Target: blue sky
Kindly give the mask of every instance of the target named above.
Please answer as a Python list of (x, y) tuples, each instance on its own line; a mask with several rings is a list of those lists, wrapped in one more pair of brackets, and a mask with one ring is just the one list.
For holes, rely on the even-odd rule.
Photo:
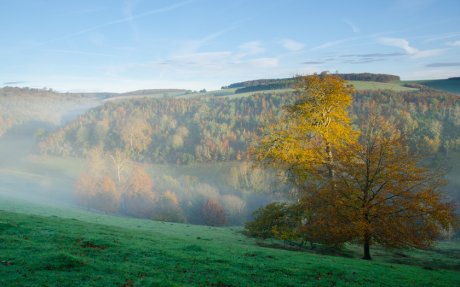
[(261, 78), (285, 77), (322, 71), (390, 73), (400, 75), (402, 79), (430, 79), (460, 76), (460, 1), (408, 0), (357, 1), (257, 0), (181, 0), (177, 1), (137, 0), (76, 1), (46, 0), (0, 0), (0, 85), (39, 87), (47, 87), (62, 91), (113, 91), (118, 92), (149, 88), (217, 89), (232, 82)]

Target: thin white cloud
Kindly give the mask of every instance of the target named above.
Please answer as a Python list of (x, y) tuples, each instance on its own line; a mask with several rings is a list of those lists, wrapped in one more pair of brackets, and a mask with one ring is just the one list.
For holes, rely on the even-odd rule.
[(219, 51), (215, 52), (208, 52), (194, 53), (175, 56), (165, 61), (159, 62), (163, 65), (174, 66), (197, 66), (203, 68), (208, 68), (219, 67), (223, 63), (231, 59), (233, 53), (228, 51)]
[(7, 86), (10, 85), (20, 85), (28, 83), (30, 83), (30, 81), (10, 81), (6, 82), (2, 82), (4, 83), (2, 84)]
[(188, 76), (191, 78), (205, 78), (216, 77), (216, 75), (239, 75), (265, 72), (269, 69), (274, 68), (279, 66), (279, 59), (275, 57), (254, 57), (249, 54), (244, 54), (238, 51), (225, 51), (199, 52), (176, 55), (167, 58), (146, 63), (130, 63), (122, 65), (109, 66), (104, 68), (105, 75), (112, 76), (128, 75), (132, 72), (144, 71), (145, 75), (154, 73), (168, 74), (178, 76)]
[(397, 33), (404, 32), (401, 30), (398, 31), (389, 31), (363, 35), (358, 35), (351, 37), (341, 39), (337, 40), (329, 41), (313, 47), (308, 50), (313, 51), (324, 50), (333, 47), (347, 43), (353, 42), (357, 42), (359, 44), (353, 46), (360, 46), (365, 45), (370, 43), (369, 39), (372, 39), (372, 43), (373, 43), (375, 38), (378, 37), (383, 37), (381, 36)]
[(131, 29), (131, 32), (133, 39), (138, 39), (138, 30), (134, 20), (134, 16), (133, 12), (135, 7), (135, 0), (125, 0), (122, 11)]
[(458, 38), (456, 37), (460, 36), (460, 32), (453, 32), (451, 33), (438, 34), (434, 35), (424, 36), (422, 37), (425, 38), (424, 42), (433, 42), (441, 40), (444, 40), (452, 38)]
[(123, 18), (99, 24), (76, 32), (70, 33), (61, 37), (49, 40), (43, 43), (41, 43), (42, 45), (47, 43), (70, 38), (76, 36), (81, 35), (94, 30), (113, 25), (133, 21), (133, 20), (156, 14), (159, 14), (167, 12), (172, 11), (181, 7), (195, 2), (195, 0), (187, 0), (170, 5), (164, 7), (151, 10), (141, 13), (133, 15), (128, 15)]
[(197, 51), (208, 43), (217, 38), (237, 28), (240, 24), (244, 22), (245, 21), (239, 21), (225, 28), (207, 35), (199, 39), (185, 41), (178, 50), (174, 51), (173, 55), (178, 55), (192, 53), (198, 52)]
[(452, 77), (457, 77), (458, 75), (458, 68), (454, 67), (449, 68), (449, 67), (441, 68), (437, 68), (439, 69), (434, 68), (426, 69), (419, 69), (412, 71), (406, 75), (401, 75), (403, 80), (410, 80), (431, 79), (444, 79)]
[(359, 33), (360, 31), (359, 27), (357, 27), (354, 23), (349, 20), (345, 19), (344, 22), (352, 29), (353, 33)]
[(401, 38), (381, 38), (377, 41), (382, 44), (384, 45), (396, 47), (402, 49), (406, 52), (406, 54), (413, 56), (415, 58), (425, 58), (435, 56), (440, 54), (444, 51), (442, 49), (422, 50), (420, 50), (410, 45), (409, 41), (405, 39)]
[(279, 63), (279, 60), (276, 58), (256, 58), (258, 59), (253, 59), (248, 62), (250, 63), (256, 67), (261, 68), (268, 68), (277, 67)]
[(357, 38), (349, 38), (345, 39), (333, 41), (326, 42), (320, 45), (310, 48), (310, 51), (314, 51), (321, 50), (336, 46), (341, 44), (344, 43), (355, 40)]
[(456, 41), (449, 42), (447, 43), (449, 46), (460, 47), (460, 40), (456, 40)]
[(440, 55), (441, 54), (446, 50), (442, 49), (430, 49), (432, 50), (427, 50), (419, 51), (413, 55), (415, 59), (416, 58), (426, 58)]
[(408, 54), (414, 54), (418, 52), (419, 51), (415, 48), (410, 46), (408, 41), (404, 39), (400, 38), (382, 38), (378, 41), (381, 43), (388, 46), (392, 46), (403, 49)]
[(200, 69), (219, 70), (242, 66), (260, 68), (276, 67), (280, 63), (278, 59), (273, 57), (259, 58), (242, 57), (240, 53), (228, 51), (217, 51), (215, 52), (204, 52), (187, 54), (174, 56), (168, 59), (155, 62), (153, 65), (161, 65), (164, 67), (169, 67), (175, 69), (179, 67), (184, 68), (190, 67), (192, 69)]
[(246, 55), (256, 55), (261, 53), (265, 51), (265, 49), (260, 42), (256, 41), (250, 41), (252, 42), (247, 42), (240, 45), (239, 48), (245, 56)]
[(433, 68), (432, 67), (436, 68), (451, 67), (460, 67), (460, 62), (436, 62), (438, 63), (432, 63), (424, 65), (427, 67)]
[(299, 42), (292, 39), (283, 39), (282, 42), (283, 47), (288, 50), (291, 51), (299, 51), (303, 49), (305, 45)]

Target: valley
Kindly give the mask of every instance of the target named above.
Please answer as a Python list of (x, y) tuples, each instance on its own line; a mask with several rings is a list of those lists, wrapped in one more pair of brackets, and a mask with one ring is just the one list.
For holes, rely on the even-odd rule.
[[(257, 139), (261, 123), (268, 119), (267, 115), (278, 117), (283, 105), (294, 101), (293, 88), (267, 89), (252, 85), (253, 91), (236, 92), (238, 88), (225, 88), (217, 91), (145, 90), (121, 94), (108, 93), (71, 95), (45, 91), (4, 88), (0, 98), (5, 124), (0, 139), (0, 239), (4, 243), (0, 258), (0, 283), (6, 286), (13, 281), (18, 286), (149, 286), (244, 286), (254, 284), (262, 286), (427, 286), (452, 286), (459, 280), (459, 240), (441, 241), (428, 250), (375, 248), (373, 261), (364, 263), (359, 260), (361, 251), (359, 245), (351, 243), (337, 249), (322, 245), (300, 249), (290, 242), (277, 239), (260, 240), (246, 237), (242, 225), (252, 218), (252, 211), (273, 201), (294, 202), (296, 194), (290, 185), (281, 181), (276, 172), (253, 166), (248, 160), (247, 150), (251, 142)], [(401, 130), (410, 136), (410, 149), (429, 155), (428, 164), (434, 168), (447, 167), (449, 182), (445, 189), (453, 200), (460, 202), (458, 174), (459, 170), (459, 96), (442, 91), (394, 82), (350, 81), (356, 90), (351, 111), (355, 125), (360, 126), (359, 114), (367, 113), (369, 104), (375, 106), (388, 118), (395, 120)], [(85, 172), (94, 170), (98, 155), (105, 168), (99, 169), (117, 182), (112, 159), (120, 150), (130, 162), (124, 174), (127, 181), (136, 168), (143, 168), (153, 182), (148, 192), (153, 195), (153, 201), (129, 199), (127, 191), (117, 198), (115, 209), (87, 202), (101, 200), (94, 197), (81, 197), (77, 184)], [(122, 124), (128, 122), (133, 127), (144, 127), (139, 131), (132, 131)], [(143, 205), (130, 209), (130, 204), (143, 201)], [(125, 190), (124, 182), (116, 189)]]

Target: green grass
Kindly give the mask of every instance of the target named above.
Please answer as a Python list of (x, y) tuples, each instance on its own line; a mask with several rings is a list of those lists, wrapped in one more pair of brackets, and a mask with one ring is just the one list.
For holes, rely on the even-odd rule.
[[(229, 93), (221, 95), (221, 97), (226, 98), (224, 97), (231, 98), (242, 98), (252, 96), (255, 94), (284, 94), (289, 93), (294, 91), (294, 89), (275, 89), (273, 90), (269, 90), (255, 91), (243, 93), (239, 93), (235, 94), (236, 93), (229, 94)], [(224, 91), (231, 90), (237, 90), (235, 89), (227, 89)]]
[(415, 91), (418, 89), (405, 87), (404, 88), (403, 83), (399, 82), (389, 83), (376, 82), (368, 81), (347, 81), (351, 84), (352, 84), (355, 89), (359, 91), (362, 90), (382, 90), (403, 91)]
[[(366, 81), (348, 81), (357, 91), (366, 90), (381, 90), (404, 91), (415, 91), (418, 89), (412, 88), (404, 87), (402, 82), (387, 83)], [(226, 89), (222, 92), (218, 91), (211, 91), (206, 93), (194, 94), (194, 96), (221, 96), (235, 98), (246, 97), (254, 95), (255, 93), (259, 93), (282, 94), (292, 92), (295, 90), (293, 89), (279, 89), (271, 90), (255, 91), (237, 94), (234, 93), (236, 89)]]
[[(384, 262), (395, 256), (378, 248), (375, 252), (376, 260), (371, 262), (353, 258), (323, 255), (313, 253), (260, 247), (255, 240), (247, 238), (241, 234), (241, 228), (222, 228), (166, 223), (97, 214), (66, 207), (54, 207), (22, 203), (12, 199), (0, 198), (0, 286), (456, 286), (460, 279), (459, 265), (460, 259), (458, 242), (442, 245), (434, 251), (440, 254), (430, 265), (426, 262), (432, 254), (419, 251), (422, 255), (416, 255), (415, 251), (405, 251), (400, 257), (412, 264), (416, 264), (422, 258), (421, 266), (411, 266)], [(354, 257), (354, 247), (350, 246), (347, 256)], [(385, 256), (376, 255), (381, 251)]]
[(102, 101), (104, 102), (111, 101), (126, 100), (140, 98), (152, 98), (175, 97), (179, 97), (187, 93), (186, 92), (185, 90), (177, 89), (152, 89), (148, 90), (142, 90), (134, 91), (126, 93), (114, 95)]
[(432, 80), (414, 81), (410, 82), (412, 83), (416, 83), (424, 85), (434, 89), (445, 91), (452, 93), (459, 94), (460, 96), (460, 79), (441, 79), (439, 80)]
[[(225, 89), (202, 92), (187, 93), (182, 91), (166, 93), (160, 92), (151, 94), (147, 93), (143, 94), (133, 94), (127, 95), (123, 94), (118, 96), (107, 99), (106, 101), (119, 100), (123, 100), (135, 98), (152, 97), (160, 98), (165, 96), (170, 97), (184, 98), (207, 97), (225, 97), (238, 98), (251, 96), (257, 93), (283, 94), (295, 91), (292, 88), (268, 90), (254, 91), (235, 94), (236, 88), (231, 89)], [(418, 89), (405, 87), (402, 85), (406, 82), (395, 82), (389, 83), (366, 81), (347, 81), (353, 85), (356, 90), (381, 90), (404, 91), (415, 91)]]

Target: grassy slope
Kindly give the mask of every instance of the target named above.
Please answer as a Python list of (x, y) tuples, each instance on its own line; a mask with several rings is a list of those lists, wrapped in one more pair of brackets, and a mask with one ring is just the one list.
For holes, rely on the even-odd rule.
[(416, 81), (412, 81), (412, 83), (416, 83), (424, 85), (434, 89), (436, 89), (460, 95), (460, 79), (441, 79), (439, 80), (430, 80)]
[(353, 85), (356, 90), (382, 90), (403, 91), (413, 91), (418, 90), (413, 88), (404, 87), (401, 82), (387, 83), (378, 82), (366, 81), (348, 81), (349, 83)]
[[(401, 82), (389, 83), (376, 82), (366, 81), (348, 81), (357, 91), (364, 90), (382, 90), (405, 91), (413, 91), (418, 90), (413, 88), (404, 87)], [(276, 90), (271, 90), (251, 92), (230, 95), (228, 96), (235, 97), (243, 97), (252, 95), (255, 93), (284, 93), (294, 91), (294, 89), (280, 89)]]
[[(348, 81), (357, 91), (364, 90), (382, 90), (405, 91), (413, 91), (418, 90), (413, 88), (404, 87), (402, 82), (384, 83), (380, 82), (364, 81)], [(190, 97), (213, 96), (226, 96), (234, 98), (237, 97), (245, 97), (250, 96), (256, 93), (262, 93), (281, 94), (294, 91), (294, 89), (283, 89), (267, 90), (255, 91), (243, 93), (235, 94), (236, 89), (221, 89), (223, 90), (211, 91), (204, 93), (196, 93), (182, 96), (185, 97)]]
[[(240, 232), (240, 228), (218, 228), (167, 223), (100, 215), (65, 207), (57, 208), (20, 203), (3, 197), (0, 201), (0, 286), (7, 286), (454, 286), (460, 281), (460, 272), (447, 270), (429, 270), (414, 266), (376, 262), (259, 247), (254, 240), (245, 238)], [(456, 253), (457, 259), (449, 268), (460, 268), (458, 246), (451, 251), (444, 249), (452, 257)]]

